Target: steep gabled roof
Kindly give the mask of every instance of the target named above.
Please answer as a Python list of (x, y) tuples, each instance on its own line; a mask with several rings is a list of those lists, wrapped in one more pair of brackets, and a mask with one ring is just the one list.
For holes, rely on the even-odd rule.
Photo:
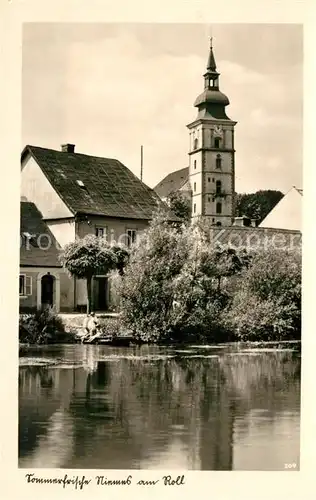
[(58, 259), (59, 253), (59, 245), (43, 219), (41, 214), (34, 203), (23, 201), (20, 204), (20, 235), (21, 239), (20, 248), (20, 266), (54, 267), (62, 267)]
[[(167, 206), (163, 203), (154, 191), (141, 181), (125, 166), (119, 160), (86, 155), (79, 153), (58, 151), (50, 149), (32, 146), (26, 146), (22, 153), (22, 160), (29, 154), (34, 158), (52, 186), (73, 214), (86, 214), (125, 218), (132, 218), (149, 220), (156, 209), (161, 206), (168, 210)], [(179, 220), (171, 212), (170, 220)]]
[(187, 167), (182, 169), (172, 172), (159, 182), (154, 189), (157, 194), (162, 198), (166, 198), (173, 192), (178, 191), (189, 178), (189, 168)]

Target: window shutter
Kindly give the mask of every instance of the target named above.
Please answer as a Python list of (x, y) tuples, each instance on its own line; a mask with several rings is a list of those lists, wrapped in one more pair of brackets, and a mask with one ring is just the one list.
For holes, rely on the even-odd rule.
[(25, 275), (20, 275), (19, 278), (19, 295), (24, 295), (25, 291)]
[(32, 295), (32, 277), (30, 276), (26, 276), (25, 279), (25, 295), (27, 296)]

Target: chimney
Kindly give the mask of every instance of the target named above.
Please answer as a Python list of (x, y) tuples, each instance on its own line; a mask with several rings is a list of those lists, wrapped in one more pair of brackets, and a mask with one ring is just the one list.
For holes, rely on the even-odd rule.
[(247, 227), (251, 226), (251, 219), (245, 216), (241, 216), (239, 217), (235, 217), (233, 225), (235, 226), (242, 227)]
[(70, 153), (74, 153), (75, 151), (75, 145), (73, 144), (66, 143), (68, 144), (62, 144), (61, 147), (61, 151), (63, 152)]

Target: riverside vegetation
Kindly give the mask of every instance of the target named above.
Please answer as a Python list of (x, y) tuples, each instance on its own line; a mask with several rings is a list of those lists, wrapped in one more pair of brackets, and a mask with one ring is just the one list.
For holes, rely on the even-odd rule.
[(123, 276), (116, 273), (116, 283), (123, 323), (133, 334), (135, 338), (150, 342), (191, 341), (222, 342), (232, 340), (275, 340), (299, 338), (300, 334), (301, 308), (301, 252), (284, 249), (248, 252), (222, 246), (217, 248), (210, 242), (208, 233), (201, 223), (186, 225), (179, 227), (170, 225), (162, 216), (158, 216), (133, 248)]
[[(136, 342), (162, 343), (183, 342), (204, 342), (289, 340), (300, 338), (301, 309), (301, 256), (299, 251), (283, 249), (248, 252), (223, 246), (217, 247), (211, 244), (207, 230), (202, 223), (175, 225), (168, 223), (163, 214), (158, 214), (144, 233), (138, 239), (129, 253), (116, 247), (112, 250), (107, 242), (89, 237), (66, 246), (62, 258), (66, 269), (77, 276), (80, 262), (88, 262), (87, 269), (90, 278), (105, 266), (111, 273), (112, 290), (117, 296), (118, 308), (121, 312), (120, 319), (117, 323), (117, 333), (126, 332), (132, 334)], [(62, 328), (53, 315), (45, 319), (61, 332)], [(44, 333), (48, 342), (52, 340), (45, 329)], [(20, 321), (20, 342), (23, 329)], [(97, 255), (101, 255), (101, 262), (98, 261)], [(37, 343), (36, 334), (32, 342)], [(63, 334), (59, 333), (60, 343)]]

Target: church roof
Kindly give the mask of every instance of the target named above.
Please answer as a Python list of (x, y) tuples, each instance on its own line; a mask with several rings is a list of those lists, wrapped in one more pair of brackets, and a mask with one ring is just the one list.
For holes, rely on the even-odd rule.
[(62, 267), (59, 261), (58, 255), (59, 257), (58, 243), (43, 219), (41, 214), (34, 203), (25, 201), (21, 201), (20, 206), (20, 235), (21, 239), (20, 250), (20, 266), (26, 266), (49, 267)]
[(131, 218), (147, 220), (151, 219), (154, 211), (159, 207), (163, 207), (169, 212), (170, 220), (179, 220), (160, 199), (156, 192), (141, 181), (124, 165), (118, 160), (65, 151), (60, 151), (28, 145), (22, 153), (22, 161), (28, 153), (34, 158), (50, 183), (57, 193), (73, 214), (85, 214), (125, 218)]
[(189, 175), (189, 166), (179, 170), (174, 171), (169, 174), (158, 183), (154, 189), (157, 194), (162, 198), (167, 198), (170, 194), (179, 190), (184, 184), (184, 183), (188, 181)]

